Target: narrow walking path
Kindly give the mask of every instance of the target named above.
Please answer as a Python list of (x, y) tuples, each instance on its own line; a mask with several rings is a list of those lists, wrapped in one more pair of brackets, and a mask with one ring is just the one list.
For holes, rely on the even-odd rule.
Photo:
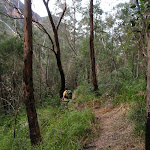
[(128, 112), (129, 109), (128, 108), (126, 105), (122, 105), (118, 107), (114, 107), (110, 105), (111, 106), (104, 107), (106, 108), (95, 109), (95, 116), (98, 122), (101, 126), (100, 135), (94, 142), (89, 145), (89, 148), (87, 147), (88, 150), (90, 149), (91, 150), (144, 150), (144, 141), (139, 138), (134, 136), (132, 132), (134, 128), (134, 125), (128, 120), (126, 116)]

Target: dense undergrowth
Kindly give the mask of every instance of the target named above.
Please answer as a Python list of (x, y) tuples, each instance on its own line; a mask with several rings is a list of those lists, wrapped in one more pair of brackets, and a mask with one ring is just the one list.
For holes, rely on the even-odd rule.
[(98, 93), (102, 96), (96, 96), (98, 95), (93, 92), (92, 91), (92, 86), (86, 83), (81, 86), (76, 90), (75, 91), (75, 96), (79, 98), (77, 98), (79, 102), (88, 102), (95, 99), (101, 99), (102, 103), (103, 104), (101, 105), (110, 103), (114, 105), (127, 104), (129, 107), (128, 118), (135, 124), (135, 128), (134, 133), (139, 136), (144, 138), (145, 134), (146, 111), (146, 92), (145, 94), (146, 88), (146, 84), (144, 78), (140, 78), (138, 79), (130, 77), (130, 73), (128, 76), (131, 78), (126, 79), (127, 75), (125, 77), (123, 76), (117, 76), (117, 75), (113, 73), (112, 75), (108, 74), (108, 75), (103, 76), (103, 78), (99, 78), (99, 89)]
[(30, 142), (29, 134), (29, 130), (27, 122), (26, 112), (24, 111), (20, 111), (18, 116), (17, 118), (16, 135), (15, 140), (13, 136), (14, 130), (14, 117), (12, 116), (1, 116), (0, 127), (0, 146), (0, 150), (28, 150), (32, 149), (39, 150), (37, 149), (54, 150), (58, 150), (63, 149), (65, 150), (80, 149), (84, 146), (84, 142), (86, 138), (93, 134), (92, 126), (91, 126), (94, 121), (94, 115), (90, 109), (88, 109), (76, 110), (72, 104), (69, 109), (65, 109), (60, 106), (60, 99), (55, 97), (51, 97), (44, 100), (44, 102), (43, 107), (37, 109), (38, 118), (41, 130), (41, 134), (43, 139), (42, 142), (39, 147), (31, 147)]
[(101, 96), (97, 96), (97, 93), (93, 92), (92, 89), (92, 85), (87, 83), (83, 83), (85, 84), (79, 86), (74, 92), (74, 97), (78, 103), (87, 102), (93, 101), (95, 98), (99, 98)]
[(135, 128), (134, 133), (139, 136), (144, 138), (145, 132), (146, 113), (146, 92), (145, 94), (146, 88), (146, 84), (144, 79), (138, 78), (140, 79), (132, 78), (131, 76), (131, 78), (127, 80), (126, 78), (120, 78), (114, 75), (112, 79), (108, 78), (108, 80), (102, 80), (102, 84), (101, 87), (104, 87), (99, 91), (102, 93), (104, 93), (104, 99), (103, 101), (104, 103), (109, 101), (111, 103), (115, 105), (123, 104), (124, 103), (128, 105), (130, 109), (129, 108), (128, 116), (131, 121), (135, 124)]
[[(92, 90), (92, 86), (86, 83), (85, 83), (80, 86), (74, 91), (72, 103), (69, 103), (68, 109), (61, 107), (61, 100), (57, 97), (50, 97), (43, 99), (43, 106), (37, 108), (38, 118), (41, 130), (41, 134), (43, 139), (39, 147), (31, 147), (29, 135), (29, 131), (28, 127), (26, 114), (25, 110), (20, 110), (19, 114), (17, 118), (16, 133), (15, 140), (13, 136), (14, 130), (14, 116), (11, 115), (6, 117), (1, 115), (0, 122), (0, 150), (32, 150), (30, 149), (39, 150), (60, 150), (62, 149), (67, 150), (71, 150), (82, 149), (84, 145), (84, 142), (87, 137), (90, 138), (91, 135), (96, 135), (93, 131), (92, 123), (95, 121), (94, 114), (91, 109), (94, 101), (99, 101), (101, 106), (101, 102), (106, 103), (104, 102), (110, 101), (111, 104), (118, 105), (124, 103), (128, 104), (130, 108), (128, 115), (130, 119), (135, 125), (135, 133), (140, 136), (144, 138), (145, 130), (145, 115), (146, 110), (145, 89), (145, 81), (141, 79), (133, 79), (129, 81), (123, 80), (110, 80), (107, 82), (103, 80), (101, 85), (98, 92), (94, 93)], [(86, 107), (82, 107), (82, 104), (90, 104)]]
[(128, 116), (133, 123), (135, 123), (135, 128), (134, 132), (139, 136), (144, 138), (145, 134), (145, 130), (146, 116), (146, 92), (145, 94), (146, 89), (145, 80), (141, 79), (134, 79), (136, 80), (132, 80), (123, 82), (122, 86), (119, 90), (117, 94), (115, 95), (114, 102), (115, 104), (119, 104), (124, 103), (129, 104), (130, 110), (128, 113)]

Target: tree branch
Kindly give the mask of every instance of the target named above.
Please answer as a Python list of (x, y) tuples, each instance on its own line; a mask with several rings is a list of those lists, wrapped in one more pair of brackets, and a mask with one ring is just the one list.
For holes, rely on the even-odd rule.
[(60, 23), (65, 13), (66, 9), (66, 3), (65, 1), (65, 5), (62, 13), (60, 17), (57, 25), (56, 28), (58, 30)]
[(53, 51), (53, 50), (48, 47), (41, 44), (35, 42), (36, 44), (34, 45), (38, 45), (42, 47), (50, 50)]
[(56, 53), (54, 49), (54, 44), (52, 39), (50, 35), (44, 27), (43, 25), (38, 22), (34, 20), (32, 20), (39, 29), (43, 31), (43, 32), (47, 34), (48, 37), (51, 42), (52, 46), (52, 49), (51, 50), (55, 53)]
[(46, 77), (46, 73), (41, 63), (40, 63), (36, 54), (34, 50), (33, 53), (33, 54), (35, 58), (38, 63), (40, 68), (42, 71), (42, 75), (45, 79)]
[(21, 18), (24, 17), (23, 12), (24, 11), (20, 9), (14, 4), (8, 0), (5, 0), (10, 6), (16, 9), (18, 13), (21, 17)]
[(23, 19), (25, 18), (20, 18), (11, 16), (7, 14), (0, 12), (0, 14), (1, 14), (12, 19)]
[(47, 2), (44, 0), (43, 1), (43, 2), (46, 8), (48, 15), (50, 21), (54, 32), (55, 32), (56, 28), (54, 22), (50, 11), (48, 5), (49, 0)]
[(14, 25), (17, 33), (20, 39), (21, 39), (21, 35), (18, 30), (16, 21), (18, 20), (14, 19)]
[[(37, 21), (36, 22), (33, 18), (32, 21), (33, 25), (35, 23), (36, 26), (42, 31), (46, 34), (47, 34), (48, 37), (51, 42), (52, 46), (52, 49), (51, 50), (55, 53), (56, 53), (54, 49), (54, 43), (50, 35), (47, 31), (44, 26)], [(2, 14), (13, 19), (24, 19), (24, 16), (21, 10), (16, 6), (14, 5), (16, 4), (14, 4), (8, 0), (5, 1), (12, 7), (17, 10), (17, 11), (20, 16), (20, 18), (11, 16), (7, 14), (1, 12)], [(47, 2), (47, 4), (45, 0), (42, 1), (46, 4), (46, 5), (48, 9), (48, 4), (49, 0)]]
[(75, 55), (76, 56), (77, 56), (77, 52), (73, 45), (74, 44), (70, 41), (69, 41), (68, 37), (64, 31), (60, 30), (65, 36), (63, 39), (65, 40), (66, 44), (68, 44), (71, 49)]

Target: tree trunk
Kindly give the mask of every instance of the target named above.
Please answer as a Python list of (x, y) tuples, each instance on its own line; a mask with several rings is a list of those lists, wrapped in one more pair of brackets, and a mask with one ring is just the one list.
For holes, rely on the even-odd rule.
[(55, 54), (55, 55), (57, 62), (57, 64), (61, 78), (61, 85), (60, 94), (60, 98), (64, 97), (63, 96), (63, 92), (65, 91), (65, 78), (64, 71), (63, 71), (60, 57), (60, 53), (59, 53)]
[(145, 41), (146, 41), (144, 37), (144, 32), (140, 32), (140, 38), (143, 40), (141, 40), (142, 54), (144, 55), (141, 55), (143, 60), (144, 60), (143, 65), (142, 69), (143, 68), (144, 68), (143, 71), (143, 73), (145, 78), (146, 84), (147, 82), (147, 59), (145, 59), (146, 52), (145, 47)]
[[(41, 73), (42, 75), (41, 69), (40, 67), (40, 73), (39, 86), (39, 96), (40, 102), (40, 106), (42, 106), (42, 97), (41, 88), (42, 81), (42, 77)], [(39, 63), (41, 66), (41, 49), (39, 52)]]
[(97, 91), (98, 89), (98, 87), (96, 75), (95, 60), (94, 46), (94, 42), (93, 29), (93, 0), (91, 0), (90, 3), (90, 51), (91, 63), (92, 77), (92, 82), (94, 91)]
[[(73, 15), (74, 19), (73, 20), (73, 27), (74, 25), (73, 34), (73, 45), (74, 49), (76, 52), (77, 55), (76, 42), (76, 13), (75, 0), (73, 2), (73, 11), (74, 9)], [(77, 61), (75, 58), (75, 76), (74, 83), (75, 81), (74, 87), (77, 88), (78, 84), (78, 72)]]
[[(61, 83), (60, 94), (60, 98), (64, 97), (63, 96), (63, 93), (65, 89), (65, 77), (61, 62), (60, 53), (60, 48), (58, 36), (58, 29), (61, 21), (63, 17), (66, 10), (66, 2), (65, 5), (64, 9), (59, 19), (57, 26), (56, 26), (54, 22), (50, 11), (48, 5), (49, 1), (45, 2), (47, 1), (43, 0), (45, 6), (47, 10), (49, 19), (52, 26), (53, 31), (54, 35), (55, 44), (56, 48), (56, 52), (55, 53), (54, 48), (53, 46), (53, 51), (55, 55), (57, 62), (57, 64), (61, 78)], [(51, 41), (52, 43), (52, 38)]]
[(74, 80), (75, 84), (74, 82), (74, 88), (77, 88), (78, 84), (78, 71), (77, 64), (75, 64), (76, 68), (75, 69), (75, 78)]
[(89, 84), (90, 82), (90, 69), (87, 64), (85, 69), (86, 69), (85, 73), (86, 71), (86, 78), (85, 78)]
[(56, 47), (57, 51), (57, 53), (55, 54), (57, 62), (57, 64), (61, 78), (61, 83), (60, 94), (60, 98), (64, 97), (63, 96), (63, 92), (65, 91), (65, 77), (64, 72), (62, 66), (60, 55), (60, 48), (58, 36), (58, 33), (56, 29), (53, 29), (55, 42)]
[(33, 52), (34, 55), (36, 60), (37, 60), (38, 63), (41, 70), (40, 69), (41, 74), (45, 80), (45, 82), (48, 88), (52, 87), (51, 86), (51, 84), (47, 77), (47, 73), (43, 67), (41, 62), (40, 62), (38, 57), (37, 56), (35, 52)]
[(147, 74), (147, 97), (146, 104), (147, 102), (146, 107), (147, 107), (146, 110), (146, 141), (145, 139), (146, 143), (145, 146), (146, 144), (146, 150), (150, 150), (150, 37), (148, 37), (147, 53), (148, 59)]
[(32, 65), (32, 53), (33, 55), (32, 46), (32, 15), (31, 4), (31, 0), (27, 0), (25, 1), (24, 12), (24, 47), (23, 70), (23, 77), (24, 95), (24, 100), (26, 107), (27, 114), (29, 126), (30, 132), (31, 145), (37, 145), (42, 139), (40, 134), (40, 130), (37, 118), (37, 115), (35, 105), (34, 95), (33, 90), (34, 92), (33, 86), (33, 82)]
[(139, 78), (139, 70), (140, 58), (140, 52), (141, 46), (139, 41), (139, 43), (138, 53), (137, 56), (138, 56), (137, 59), (137, 65), (136, 74), (136, 78)]

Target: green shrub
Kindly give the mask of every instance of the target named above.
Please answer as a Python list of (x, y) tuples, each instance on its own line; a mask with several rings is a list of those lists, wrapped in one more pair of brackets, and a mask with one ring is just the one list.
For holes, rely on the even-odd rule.
[(92, 85), (87, 83), (85, 83), (79, 86), (78, 87), (75, 91), (74, 89), (74, 94), (76, 97), (82, 94), (85, 94), (92, 93)]
[(80, 86), (75, 90), (73, 94), (73, 98), (75, 98), (77, 102), (84, 102), (93, 101), (93, 99), (95, 99), (99, 98), (98, 94), (93, 91), (93, 88), (90, 84), (86, 83), (85, 84)]
[(122, 86), (118, 92), (119, 93), (116, 93), (114, 100), (115, 103), (119, 104), (124, 102), (128, 102), (127, 103), (138, 101), (137, 102), (141, 100), (141, 102), (144, 98), (144, 94), (140, 94), (145, 92), (145, 81), (141, 79), (138, 80), (134, 79), (136, 80), (128, 81), (124, 81), (122, 84)]
[(120, 77), (118, 72), (116, 71), (111, 72), (113, 73), (107, 73), (103, 76), (100, 76), (98, 79), (99, 85), (98, 83), (99, 89), (99, 93), (104, 96), (105, 96), (107, 100), (109, 96), (114, 97), (115, 94), (118, 93), (118, 92), (122, 86), (122, 84), (124, 81), (124, 79)]

